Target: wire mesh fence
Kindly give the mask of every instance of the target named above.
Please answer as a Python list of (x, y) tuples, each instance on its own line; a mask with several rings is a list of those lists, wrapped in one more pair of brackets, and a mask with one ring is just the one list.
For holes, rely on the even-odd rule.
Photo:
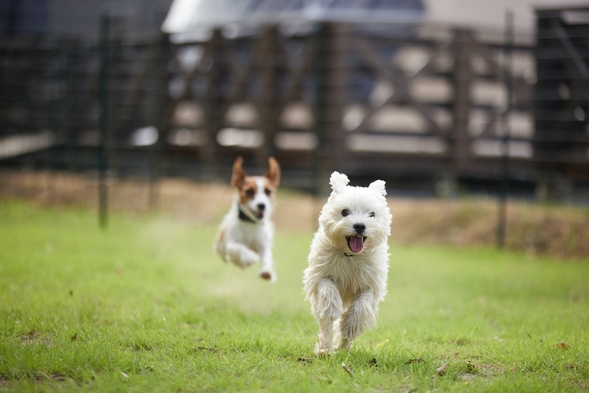
[(105, 210), (108, 192), (115, 192), (117, 178), (145, 181), (143, 199), (148, 208), (156, 205), (158, 180), (162, 177), (180, 177), (205, 181), (228, 181), (231, 164), (237, 155), (244, 155), (247, 169), (263, 168), (271, 154), (283, 165), (284, 185), (325, 194), (328, 174), (335, 169), (346, 173), (360, 184), (374, 178), (386, 179), (391, 195), (451, 196), (482, 193), (497, 196), (508, 186), (510, 195), (532, 199), (586, 202), (589, 188), (588, 79), (589, 9), (539, 10), (535, 36), (510, 35), (507, 22), (505, 31), (473, 30), (428, 24), (379, 24), (325, 23), (308, 26), (264, 26), (237, 37), (230, 29), (212, 29), (207, 39), (177, 43), (159, 33), (131, 37), (120, 34), (112, 19), (105, 16), (96, 40), (8, 38), (0, 42), (0, 168), (5, 179), (30, 169), (48, 172), (47, 188), (52, 186), (51, 176), (62, 172), (77, 173), (95, 181)]

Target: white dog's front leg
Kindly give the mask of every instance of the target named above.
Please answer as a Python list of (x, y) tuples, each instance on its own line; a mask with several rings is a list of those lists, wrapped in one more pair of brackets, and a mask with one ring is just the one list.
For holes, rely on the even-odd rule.
[(377, 307), (377, 303), (376, 298), (372, 292), (365, 292), (356, 296), (352, 304), (343, 315), (340, 327), (341, 329), (341, 341), (339, 345), (340, 348), (345, 350), (350, 348), (354, 339), (363, 332), (365, 328), (369, 328), (373, 327), (376, 321)]
[(273, 265), (274, 265), (272, 252), (270, 248), (265, 248), (261, 253), (261, 265), (259, 273), (259, 276), (264, 279), (274, 282), (276, 279), (276, 275)]
[(250, 266), (259, 260), (259, 255), (255, 252), (244, 245), (240, 243), (233, 242), (229, 242), (226, 246), (226, 259), (231, 261), (238, 266), (245, 268)]
[(315, 303), (313, 304), (312, 311), (319, 325), (319, 344), (316, 350), (317, 356), (323, 356), (333, 351), (332, 337), (333, 333), (333, 322), (341, 317), (343, 310), (342, 302), (339, 291), (332, 280), (325, 278), (318, 283), (317, 290), (317, 294), (315, 298)]

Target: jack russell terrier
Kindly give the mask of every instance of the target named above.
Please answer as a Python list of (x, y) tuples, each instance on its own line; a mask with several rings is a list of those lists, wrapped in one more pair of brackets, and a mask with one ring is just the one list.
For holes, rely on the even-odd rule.
[(271, 216), (275, 193), (280, 181), (280, 167), (276, 159), (270, 157), (268, 161), (270, 167), (264, 176), (248, 176), (242, 167), (243, 159), (240, 155), (234, 162), (231, 183), (237, 189), (237, 194), (230, 210), (223, 220), (216, 237), (214, 244), (214, 248), (224, 261), (229, 261), (242, 268), (247, 268), (260, 261), (259, 277), (274, 282), (276, 278), (272, 253), (274, 226), (270, 218)]

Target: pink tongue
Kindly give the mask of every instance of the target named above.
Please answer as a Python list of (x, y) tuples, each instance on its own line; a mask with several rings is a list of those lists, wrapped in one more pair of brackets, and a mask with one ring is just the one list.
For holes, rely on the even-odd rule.
[(363, 237), (359, 236), (350, 236), (349, 245), (350, 249), (354, 252), (360, 252), (363, 248)]

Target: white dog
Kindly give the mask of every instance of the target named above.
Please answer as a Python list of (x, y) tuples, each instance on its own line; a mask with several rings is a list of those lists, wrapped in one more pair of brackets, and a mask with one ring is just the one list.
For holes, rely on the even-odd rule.
[(270, 219), (275, 193), (280, 181), (280, 166), (274, 157), (269, 157), (269, 168), (264, 176), (249, 177), (242, 168), (243, 160), (241, 156), (234, 161), (231, 183), (237, 190), (237, 194), (230, 210), (222, 222), (214, 243), (214, 248), (224, 261), (230, 261), (242, 268), (247, 268), (259, 260), (261, 265), (259, 277), (273, 282), (276, 278), (273, 265), (272, 246), (274, 231), (274, 227)]
[(319, 325), (319, 342), (316, 348), (316, 354), (320, 357), (333, 351), (334, 343), (344, 350), (350, 348), (353, 340), (367, 328), (374, 326), (378, 310), (378, 303), (383, 300), (386, 293), (388, 266), (388, 240), (392, 218), (386, 199), (385, 181), (379, 180), (375, 181), (366, 188), (348, 186), (349, 181), (346, 175), (335, 172), (331, 175), (330, 181), (332, 192), (319, 217), (319, 228), (315, 234), (308, 259), (309, 266), (304, 273), (304, 290), (307, 298), (311, 303), (311, 310)]

